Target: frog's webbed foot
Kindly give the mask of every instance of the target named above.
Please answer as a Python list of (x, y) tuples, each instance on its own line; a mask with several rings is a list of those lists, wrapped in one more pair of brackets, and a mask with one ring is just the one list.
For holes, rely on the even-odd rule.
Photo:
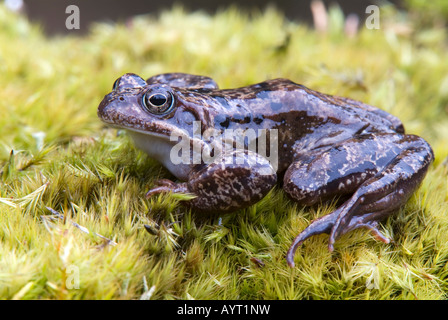
[[(386, 164), (377, 168), (377, 173), (369, 177), (359, 185), (353, 195), (335, 211), (314, 221), (301, 233), (295, 238), (287, 254), (287, 262), (292, 268), (294, 264), (294, 253), (304, 240), (314, 235), (324, 233), (329, 233), (328, 248), (332, 252), (334, 243), (337, 239), (346, 233), (358, 228), (368, 228), (378, 240), (387, 243), (391, 241), (377, 229), (378, 222), (395, 212), (404, 204), (418, 187), (426, 174), (427, 170), (433, 159), (433, 154), (429, 145), (421, 138), (409, 135), (403, 135), (400, 142), (402, 147), (398, 154), (391, 153), (392, 157), (388, 157)], [(295, 171), (286, 175), (287, 182), (298, 181), (294, 175)], [(310, 197), (314, 201), (316, 191)], [(293, 190), (290, 182), (289, 188)], [(381, 138), (387, 139), (387, 135)], [(307, 202), (313, 202), (307, 198)], [(301, 170), (300, 166), (296, 171)], [(336, 151), (332, 154), (336, 156)]]
[(331, 253), (334, 249), (334, 242), (342, 235), (352, 230), (359, 228), (368, 228), (376, 239), (385, 243), (389, 243), (390, 239), (381, 233), (381, 232), (378, 228), (378, 221), (370, 219), (377, 219), (379, 214), (384, 216), (389, 214), (389, 210), (385, 211), (375, 212), (369, 214), (365, 214), (361, 216), (352, 216), (348, 225), (340, 226), (338, 223), (343, 217), (350, 216), (352, 211), (357, 207), (351, 206), (350, 200), (338, 209), (327, 215), (315, 220), (294, 239), (287, 253), (286, 259), (289, 266), (294, 268), (294, 256), (297, 249), (305, 240), (314, 235), (322, 234), (323, 233), (330, 234), (328, 242), (328, 248)]

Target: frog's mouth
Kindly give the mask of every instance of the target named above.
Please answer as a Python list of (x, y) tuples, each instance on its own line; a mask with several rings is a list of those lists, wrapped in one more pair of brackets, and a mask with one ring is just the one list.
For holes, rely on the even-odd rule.
[(110, 118), (103, 116), (99, 118), (108, 125), (114, 128), (128, 131), (132, 135), (133, 133), (146, 137), (150, 142), (151, 138), (156, 138), (160, 140), (165, 140), (171, 142), (173, 145), (177, 143), (179, 139), (185, 139), (189, 141), (197, 140), (199, 139), (192, 139), (187, 131), (187, 130), (179, 128), (166, 122), (160, 121), (148, 121), (144, 122), (130, 117), (123, 118), (115, 117)]
[[(125, 130), (131, 134), (134, 133), (144, 136), (145, 136), (149, 139), (152, 137), (157, 138), (163, 140), (170, 141), (170, 138), (171, 134), (169, 133), (170, 134), (165, 133), (165, 130), (164, 130), (160, 132), (154, 131), (149, 130), (149, 131), (142, 129), (133, 128), (132, 126), (127, 126), (122, 124), (118, 124), (111, 120), (105, 119), (106, 118), (101, 118), (102, 122), (106, 123), (107, 125), (116, 129), (123, 130)], [(178, 128), (174, 128), (175, 131)]]
[(105, 117), (100, 117), (103, 122), (116, 129), (126, 130), (132, 138), (137, 146), (156, 159), (160, 157), (161, 152), (160, 147), (162, 143), (164, 145), (163, 152), (171, 152), (167, 150), (168, 146), (170, 149), (182, 141), (183, 145), (188, 145), (192, 148), (200, 148), (198, 150), (202, 150), (206, 142), (199, 138), (195, 138), (191, 137), (187, 130), (179, 128), (178, 127), (165, 122), (147, 122), (137, 126), (132, 122), (126, 121), (120, 121), (118, 125), (115, 120), (112, 120)]
[(169, 136), (156, 133), (151, 133), (128, 129), (128, 132), (137, 148), (141, 149), (151, 157), (159, 162), (175, 176), (181, 180), (187, 180), (189, 174), (191, 170), (189, 163), (174, 163), (172, 157), (172, 152), (173, 148), (177, 142), (175, 141), (171, 141)]

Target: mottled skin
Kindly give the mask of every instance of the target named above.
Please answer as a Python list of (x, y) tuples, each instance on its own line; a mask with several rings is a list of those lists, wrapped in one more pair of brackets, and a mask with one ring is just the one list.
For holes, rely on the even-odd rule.
[[(311, 235), (329, 233), (329, 250), (333, 250), (334, 241), (342, 235), (356, 228), (364, 227), (370, 229), (379, 240), (389, 242), (376, 227), (378, 222), (398, 210), (418, 187), (433, 159), (433, 153), (428, 143), (418, 136), (405, 134), (403, 125), (397, 118), (379, 109), (351, 99), (323, 94), (285, 79), (276, 79), (237, 89), (220, 90), (211, 78), (179, 73), (156, 75), (146, 81), (134, 74), (125, 74), (115, 82), (113, 91), (104, 98), (98, 109), (98, 115), (105, 122), (128, 130), (137, 146), (159, 161), (182, 182), (176, 183), (169, 180), (161, 180), (158, 186), (148, 192), (147, 197), (163, 192), (191, 193), (197, 197), (185, 203), (199, 212), (229, 212), (249, 206), (261, 200), (277, 182), (277, 178), (283, 176), (283, 188), (291, 198), (302, 204), (309, 205), (339, 196), (345, 196), (349, 199), (333, 212), (314, 221), (296, 237), (287, 254), (287, 263), (294, 267), (294, 254), (298, 246)], [(222, 131), (226, 129), (278, 129), (278, 165), (275, 169), (267, 159), (250, 150), (236, 150), (217, 159), (214, 163), (186, 164), (174, 165), (169, 158), (170, 150), (178, 141), (170, 141), (169, 135), (186, 136), (191, 145), (198, 145), (203, 148), (212, 142), (195, 137), (192, 126), (193, 121), (200, 121), (204, 130), (214, 128)], [(228, 158), (243, 160), (237, 163)]]

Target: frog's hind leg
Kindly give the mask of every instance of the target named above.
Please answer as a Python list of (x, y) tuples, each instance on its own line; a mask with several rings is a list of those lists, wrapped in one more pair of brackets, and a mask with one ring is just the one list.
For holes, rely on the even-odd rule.
[[(398, 138), (388, 135), (382, 135), (359, 143), (367, 147), (373, 142), (377, 143), (383, 140), (382, 145), (389, 145), (393, 148), (400, 146), (400, 152), (384, 153), (387, 163), (383, 166), (378, 166), (376, 174), (363, 181), (349, 199), (337, 209), (331, 213), (314, 221), (300, 234), (296, 237), (287, 254), (287, 261), (290, 266), (294, 266), (294, 254), (298, 246), (306, 239), (314, 234), (326, 233), (330, 234), (328, 246), (332, 252), (334, 243), (340, 236), (352, 230), (363, 227), (371, 230), (376, 238), (386, 243), (390, 241), (377, 228), (377, 222), (395, 212), (406, 202), (422, 181), (433, 158), (433, 153), (429, 145), (421, 138), (411, 135), (398, 135), (399, 140), (391, 143), (390, 139)], [(377, 154), (377, 161), (381, 156)], [(379, 153), (379, 149), (373, 153)]]

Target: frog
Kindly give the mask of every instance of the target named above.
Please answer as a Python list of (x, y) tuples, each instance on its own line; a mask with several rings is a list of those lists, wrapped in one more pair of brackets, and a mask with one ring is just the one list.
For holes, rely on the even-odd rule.
[[(420, 136), (406, 133), (403, 123), (395, 116), (379, 108), (350, 98), (322, 93), (284, 78), (273, 79), (233, 89), (221, 89), (213, 79), (206, 76), (183, 73), (164, 73), (145, 79), (134, 73), (126, 73), (115, 81), (111, 92), (106, 95), (99, 105), (97, 113), (100, 119), (107, 124), (127, 131), (137, 147), (162, 164), (176, 179), (160, 179), (146, 194), (147, 198), (167, 193), (192, 195), (183, 204), (195, 212), (223, 214), (247, 208), (260, 201), (277, 185), (298, 205), (313, 206), (335, 199), (342, 199), (333, 211), (314, 220), (294, 238), (286, 254), (286, 262), (291, 267), (295, 266), (294, 258), (297, 250), (307, 238), (321, 234), (328, 234), (328, 251), (333, 252), (336, 239), (355, 229), (366, 228), (377, 239), (385, 243), (392, 241), (380, 229), (379, 223), (400, 210), (419, 187), (434, 159), (434, 153), (429, 143)], [(199, 123), (201, 132), (211, 129), (221, 133), (227, 130), (253, 130), (258, 134), (245, 140), (244, 147), (254, 141), (261, 141), (261, 133), (274, 132), (276, 144), (268, 152), (277, 154), (276, 163), (256, 148), (229, 148), (228, 152), (217, 152), (212, 161), (186, 161), (174, 164), (172, 151), (183, 138), (187, 144), (210, 150), (214, 139), (195, 133), (194, 123)], [(232, 139), (223, 140), (226, 145), (234, 147)], [(186, 158), (194, 157), (191, 151)]]

